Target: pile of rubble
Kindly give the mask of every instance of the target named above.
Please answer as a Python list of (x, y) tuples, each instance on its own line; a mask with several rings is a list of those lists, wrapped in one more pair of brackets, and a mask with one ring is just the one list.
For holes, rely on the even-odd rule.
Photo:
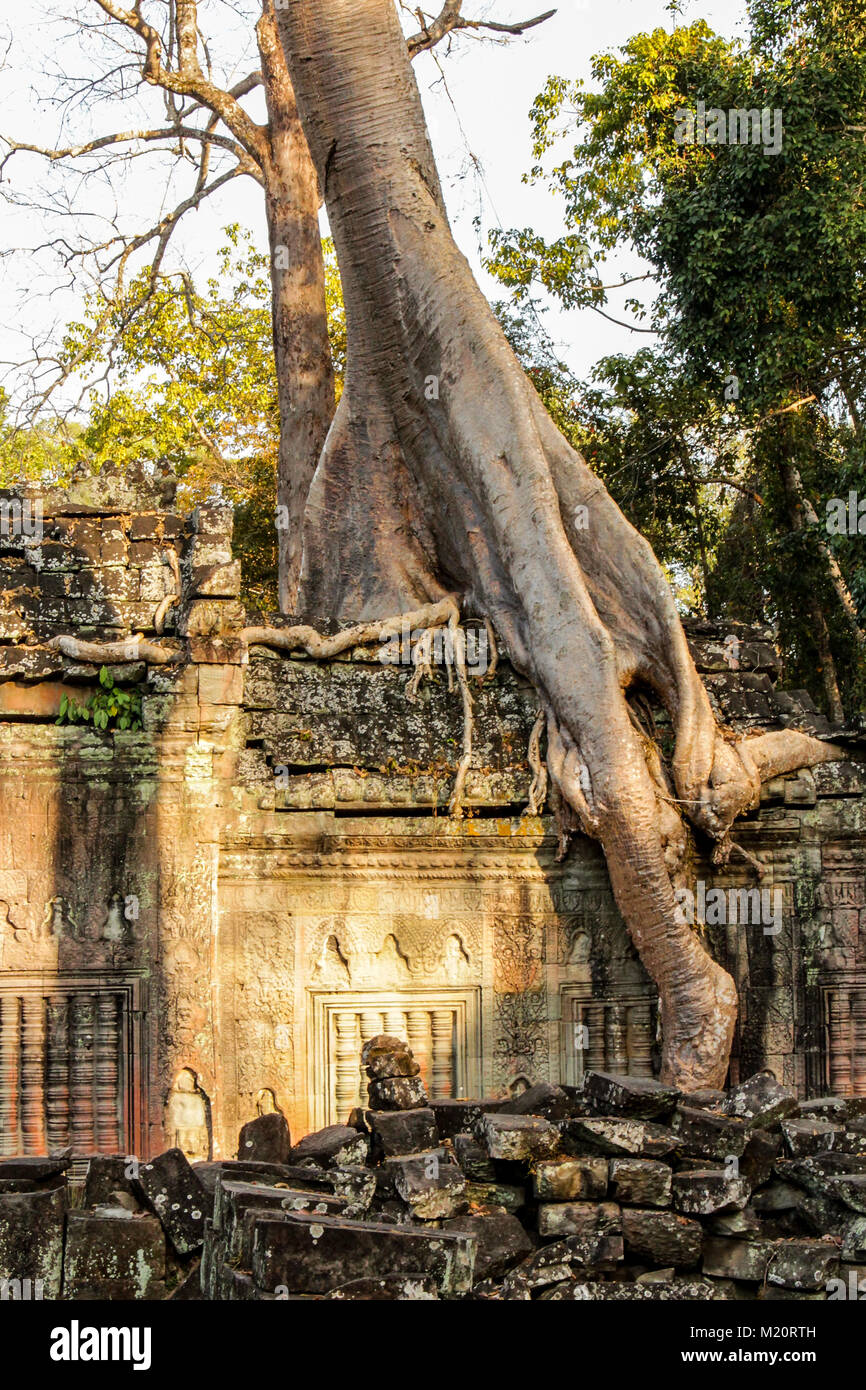
[(407, 1043), (383, 1034), (364, 1045), (370, 1106), (292, 1146), (287, 1124), (279, 1113), (260, 1116), (241, 1130), (238, 1160), (190, 1164), (177, 1148), (138, 1168), (127, 1159), (105, 1156), (91, 1159), (81, 1206), (70, 1205), (65, 1173), (69, 1158), (0, 1160), (0, 1278), (14, 1283), (4, 1296), (27, 1297), (13, 1281), (42, 1281), (44, 1298), (302, 1299), (655, 1300), (856, 1298), (866, 1271), (866, 1097), (800, 1101), (765, 1071), (729, 1091), (686, 1094), (652, 1080), (588, 1072), (580, 1089), (540, 1083), (514, 1099), (430, 1100)]

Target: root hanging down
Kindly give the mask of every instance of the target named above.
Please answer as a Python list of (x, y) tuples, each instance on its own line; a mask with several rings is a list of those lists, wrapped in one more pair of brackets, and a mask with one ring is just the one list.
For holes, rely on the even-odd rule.
[(540, 739), (546, 723), (546, 716), (543, 708), (539, 710), (530, 735), (528, 747), (528, 759), (532, 776), (528, 797), (527, 812), (528, 816), (541, 816), (547, 796), (548, 784), (547, 767), (540, 754)]

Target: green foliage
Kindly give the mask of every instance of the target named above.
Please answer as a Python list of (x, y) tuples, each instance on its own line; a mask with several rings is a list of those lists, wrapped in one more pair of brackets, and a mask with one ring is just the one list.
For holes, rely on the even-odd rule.
[(135, 731), (142, 729), (142, 692), (134, 687), (127, 691), (117, 686), (110, 671), (104, 665), (99, 672), (100, 687), (82, 706), (65, 692), (62, 697), (57, 725), (89, 723), (98, 731), (123, 730)]
[[(820, 693), (809, 600), (817, 594), (829, 625), (834, 657), (853, 705), (863, 698), (866, 671), (833, 591), (813, 527), (795, 531), (782, 475), (793, 463), (822, 521), (827, 499), (866, 489), (864, 414), (866, 410), (866, 201), (866, 12), (860, 0), (749, 0), (750, 41), (728, 41), (702, 22), (634, 36), (619, 52), (594, 58), (591, 85), (552, 77), (532, 109), (535, 164), (527, 178), (547, 181), (565, 209), (565, 236), (549, 242), (527, 229), (494, 235), (490, 267), (522, 307), (542, 290), (567, 307), (608, 306), (604, 259), (626, 243), (648, 263), (658, 290), (654, 300), (626, 299), (625, 310), (661, 335), (661, 350), (604, 360), (582, 391), (575, 436), (623, 508), (651, 540), (660, 558), (705, 611), (777, 623), (790, 676)], [(683, 139), (683, 116), (701, 103), (705, 109), (782, 112), (782, 149), (772, 154), (761, 145)], [(866, 624), (866, 556), (861, 536), (828, 539)]]

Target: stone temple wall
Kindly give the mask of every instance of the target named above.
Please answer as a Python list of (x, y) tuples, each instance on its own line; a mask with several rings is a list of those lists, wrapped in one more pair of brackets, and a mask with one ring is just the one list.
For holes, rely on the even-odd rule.
[[(360, 650), (325, 664), (240, 642), (239, 564), (231, 556), (231, 508), (218, 502), (179, 516), (171, 478), (128, 481), (107, 474), (64, 491), (0, 493), (0, 1153), (124, 1152), (145, 1157), (177, 1142), (192, 1158), (231, 1156), (241, 1123), (277, 1107), (297, 1135), (345, 1117), (364, 1097), (360, 1041), (382, 1031), (408, 1037), (433, 1097), (503, 1094), (538, 1080), (576, 1084), (586, 1068), (650, 1076), (659, 1067), (655, 993), (615, 909), (601, 852), (582, 838), (561, 863), (553, 820), (525, 815), (530, 776), (526, 750), (535, 712), (534, 693), (505, 660), (476, 690), (476, 737), (463, 820), (446, 814), (462, 737), (461, 702), (441, 673), (409, 704), (404, 693), (411, 667)], [(711, 949), (737, 979), (742, 997), (731, 1080), (767, 1067), (801, 1094), (866, 1095), (866, 766), (863, 743), (849, 737), (845, 759), (770, 783), (758, 812), (740, 822), (737, 841), (766, 868), (760, 884), (745, 856), (720, 871), (699, 860), (693, 875)], [(718, 711), (735, 728), (802, 727), (829, 732), (803, 692), (776, 691), (777, 659), (766, 634), (734, 628), (692, 627), (692, 647)], [(100, 662), (63, 654), (64, 635), (95, 643), (129, 641), (137, 632), (162, 645), (171, 660), (108, 662), (118, 685), (143, 691), (143, 729), (111, 732), (57, 722), (64, 691), (81, 703), (97, 688)]]

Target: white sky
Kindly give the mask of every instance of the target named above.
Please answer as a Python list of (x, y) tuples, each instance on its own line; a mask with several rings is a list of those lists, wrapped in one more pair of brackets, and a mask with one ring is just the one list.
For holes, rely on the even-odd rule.
[[(431, 56), (422, 55), (416, 67), (455, 234), (462, 249), (478, 269), (478, 239), (472, 219), (480, 214), (484, 244), (490, 226), (531, 227), (550, 237), (562, 231), (559, 205), (544, 186), (528, 187), (520, 179), (531, 163), (529, 109), (549, 74), (588, 78), (591, 55), (620, 45), (637, 32), (673, 22), (664, 0), (560, 0), (558, 14), (525, 39), (499, 46), (462, 39), (443, 62), (447, 93)], [(0, 55), (9, 42), (0, 90), (0, 131), (20, 140), (56, 144), (65, 119), (65, 140), (159, 120), (159, 97), (148, 88), (139, 107), (129, 103), (122, 118), (106, 104), (81, 103), (67, 112), (44, 99), (57, 86), (45, 68), (79, 77), (88, 73), (88, 50), (79, 46), (66, 15), (93, 12), (92, 0), (31, 0), (25, 8), (0, 0)], [(81, 310), (81, 297), (66, 290), (58, 261), (16, 255), (0, 260), (0, 360), (16, 363), (26, 354), (26, 336), (37, 327), (47, 338)], [(202, 279), (212, 268), (222, 226), (234, 220), (250, 227), (265, 247), (262, 191), (249, 179), (235, 181), (197, 212), (187, 215), (174, 252)], [(99, 227), (96, 214), (118, 210), (125, 227), (143, 227), (153, 221), (163, 193), (158, 167), (149, 159), (131, 160), (119, 192), (100, 181), (69, 185), (84, 226)], [(564, 357), (582, 375), (605, 353), (630, 350), (651, 340), (615, 326), (590, 310), (563, 313), (551, 310), (544, 322)], [(202, 25), (236, 64), (233, 81), (252, 68), (249, 27), (240, 25), (227, 0), (201, 0)], [(729, 37), (742, 28), (744, 0), (685, 0), (683, 21), (701, 18)], [(521, 20), (552, 6), (556, 0), (466, 0), (465, 13), (505, 21)], [(4, 209), (4, 229), (0, 243), (3, 252), (37, 244), (45, 237), (46, 218)], [(6, 172), (19, 196), (48, 186), (41, 160), (17, 155)], [(482, 275), (482, 285), (492, 297), (502, 297), (502, 288)], [(626, 256), (612, 268), (638, 271), (633, 257)], [(479, 179), (468, 157), (469, 149), (480, 162), (483, 178)], [(435, 0), (424, 8), (439, 10)]]

